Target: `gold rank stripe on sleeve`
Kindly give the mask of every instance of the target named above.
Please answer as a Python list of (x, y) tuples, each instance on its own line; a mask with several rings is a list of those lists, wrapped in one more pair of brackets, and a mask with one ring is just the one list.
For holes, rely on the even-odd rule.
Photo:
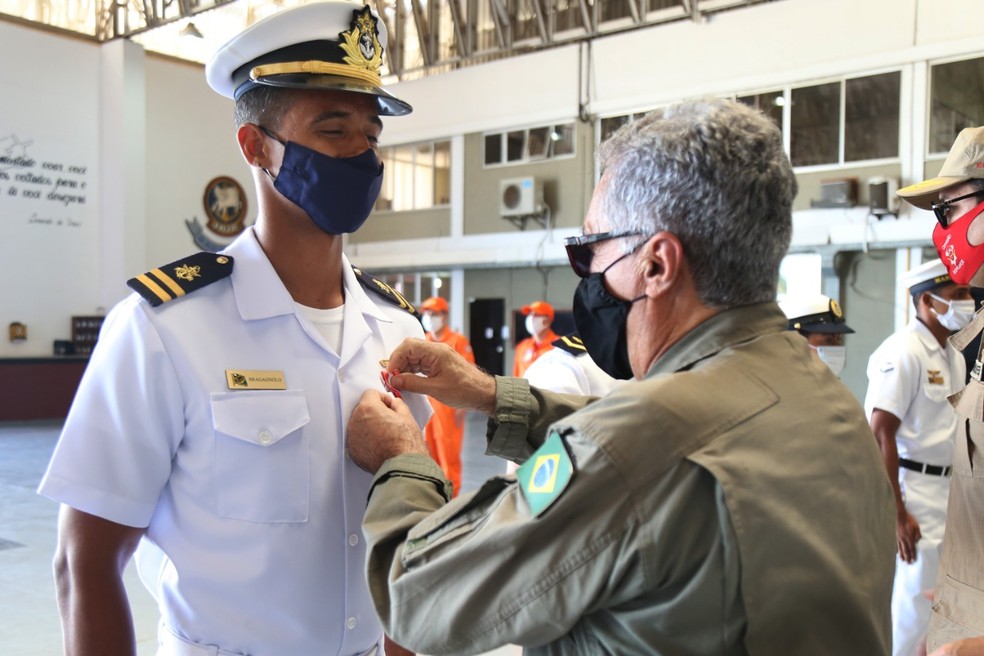
[(127, 285), (155, 307), (195, 291), (230, 275), (233, 268), (233, 257), (207, 252), (201, 252), (152, 270), (127, 280)]

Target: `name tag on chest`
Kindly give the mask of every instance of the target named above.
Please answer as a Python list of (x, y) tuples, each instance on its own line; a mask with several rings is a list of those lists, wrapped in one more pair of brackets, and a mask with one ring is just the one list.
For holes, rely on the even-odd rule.
[(257, 390), (286, 390), (286, 385), (284, 372), (280, 371), (238, 370), (225, 370), (229, 390), (240, 390), (244, 389)]

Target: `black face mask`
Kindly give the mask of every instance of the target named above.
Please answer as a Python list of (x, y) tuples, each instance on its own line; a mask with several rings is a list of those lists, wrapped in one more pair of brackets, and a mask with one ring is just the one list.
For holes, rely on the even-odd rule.
[(614, 378), (624, 380), (632, 378), (633, 374), (629, 360), (626, 332), (626, 324), (628, 312), (634, 303), (645, 298), (645, 294), (631, 300), (621, 300), (613, 297), (604, 286), (604, 274), (616, 263), (632, 253), (627, 253), (612, 263), (601, 272), (591, 274), (581, 280), (575, 292), (573, 303), (573, 310), (575, 325), (589, 355), (602, 370)]

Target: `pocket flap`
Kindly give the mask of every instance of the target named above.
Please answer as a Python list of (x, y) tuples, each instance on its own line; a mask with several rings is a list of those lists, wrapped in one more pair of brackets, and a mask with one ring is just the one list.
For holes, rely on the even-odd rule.
[(309, 423), (310, 419), (305, 395), (302, 390), (280, 390), (276, 391), (248, 391), (212, 394), (211, 401), (214, 429), (220, 433), (261, 446), (269, 446)]

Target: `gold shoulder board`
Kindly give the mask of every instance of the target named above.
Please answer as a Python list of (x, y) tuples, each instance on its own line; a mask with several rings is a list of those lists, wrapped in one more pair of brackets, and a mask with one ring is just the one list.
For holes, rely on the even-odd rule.
[(575, 356), (586, 354), (586, 348), (578, 334), (575, 332), (560, 337), (551, 343), (554, 347), (568, 352)]
[(353, 265), (352, 269), (359, 282), (366, 290), (374, 293), (380, 296), (390, 303), (399, 307), (419, 319), (420, 316), (415, 307), (399, 292), (386, 283), (363, 271), (359, 268)]
[(127, 285), (155, 307), (182, 296), (229, 276), (233, 269), (233, 257), (209, 252), (200, 252), (190, 256), (151, 270), (127, 281)]

